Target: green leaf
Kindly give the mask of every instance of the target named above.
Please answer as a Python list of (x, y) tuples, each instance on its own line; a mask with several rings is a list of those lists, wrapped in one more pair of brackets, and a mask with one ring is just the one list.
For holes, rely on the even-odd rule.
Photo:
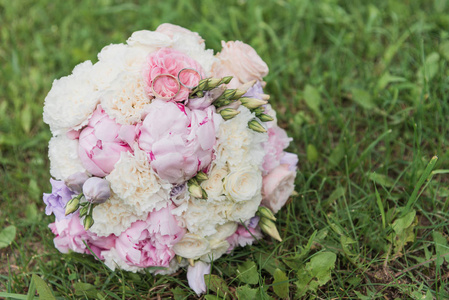
[(39, 216), (38, 211), (35, 203), (31, 203), (25, 206), (25, 215), (27, 220), (33, 222), (38, 221), (40, 214)]
[(385, 175), (373, 172), (367, 174), (368, 179), (369, 179), (382, 186), (387, 187), (392, 187), (394, 184), (394, 180), (389, 177)]
[(212, 274), (206, 274), (208, 275), (204, 275), (205, 282), (208, 289), (212, 291), (221, 297), (228, 298), (228, 297), (231, 293), (225, 281), (220, 277), (216, 275)]
[(440, 44), (439, 50), (442, 56), (448, 61), (449, 61), (449, 40), (447, 40)]
[(345, 154), (345, 149), (344, 145), (340, 143), (333, 149), (329, 157), (328, 156), (328, 160), (331, 166), (334, 167), (338, 165), (343, 158)]
[(32, 115), (30, 107), (27, 105), (22, 109), (21, 116), (21, 123), (22, 127), (25, 132), (25, 133), (29, 133), (31, 128), (32, 119)]
[(276, 269), (274, 273), (273, 289), (277, 296), (281, 298), (288, 298), (289, 294), (289, 283), (288, 278), (284, 272), (279, 269)]
[(307, 147), (307, 158), (309, 162), (314, 163), (319, 160), (318, 159), (319, 157), (318, 152), (315, 146), (311, 144), (310, 143)]
[(434, 231), (433, 230), (432, 235), (435, 245), (435, 247), (436, 255), (439, 256), (437, 264), (440, 265), (442, 264), (442, 259), (446, 260), (446, 262), (449, 262), (449, 255), (442, 256), (440, 256), (449, 252), (449, 248), (447, 239), (439, 232), (438, 231)]
[(38, 276), (34, 274), (32, 276), (32, 280), (34, 281), (37, 291), (41, 299), (55, 300), (57, 299), (53, 296), (53, 294), (51, 290), (48, 286), (43, 279)]
[(399, 218), (395, 220), (391, 226), (395, 233), (390, 234), (387, 238), (392, 242), (395, 248), (395, 252), (397, 253), (401, 252), (404, 247), (408, 242), (412, 242), (415, 238), (414, 229), (418, 222), (416, 215), (416, 211), (412, 210), (404, 216)]
[(77, 296), (86, 296), (90, 298), (95, 298), (98, 292), (95, 286), (88, 283), (78, 282), (74, 284), (75, 294)]
[(240, 280), (245, 283), (250, 284), (258, 284), (259, 282), (259, 274), (257, 268), (257, 267), (254, 261), (246, 260), (243, 264), (239, 264), (237, 270), (239, 280)]
[(237, 298), (240, 300), (255, 299), (256, 299), (257, 289), (253, 289), (248, 286), (249, 285), (243, 285), (245, 286), (241, 286), (236, 289)]
[(304, 99), (307, 105), (317, 116), (320, 120), (322, 118), (322, 114), (320, 110), (321, 99), (321, 95), (317, 89), (310, 85), (306, 85), (304, 92)]
[(10, 225), (2, 230), (0, 233), (0, 249), (4, 248), (8, 246), (14, 241), (16, 234), (16, 228), (14, 225)]
[(340, 186), (341, 187), (337, 187), (329, 196), (328, 199), (325, 200), (323, 204), (324, 207), (326, 207), (330, 205), (336, 201), (338, 199), (344, 196), (346, 192), (346, 190), (345, 188)]
[(309, 290), (315, 292), (319, 286), (326, 284), (331, 278), (331, 271), (335, 266), (336, 258), (336, 254), (329, 252), (320, 252), (311, 259), (310, 262), (305, 265), (304, 268), (297, 273), (298, 281), (296, 281), (297, 289), (297, 297), (299, 298), (306, 294)]
[(388, 84), (396, 82), (405, 82), (406, 80), (405, 78), (391, 75), (390, 73), (386, 72), (386, 73), (382, 75), (378, 81), (377, 85), (377, 89), (378, 91), (382, 90), (386, 88)]
[(172, 289), (171, 290), (172, 293), (175, 300), (182, 300), (187, 298), (188, 294), (185, 290), (178, 286), (176, 288)]
[(423, 65), (417, 72), (417, 77), (420, 82), (426, 81), (426, 82), (431, 80), (438, 73), (439, 67), (439, 63), (440, 57), (438, 53), (434, 52), (427, 56)]
[(278, 268), (285, 271), (285, 265), (280, 261), (265, 253), (258, 253), (254, 256), (256, 256), (256, 261), (259, 266), (260, 269), (264, 269), (272, 275), (274, 275), (276, 268)]
[(370, 93), (364, 90), (356, 88), (352, 88), (354, 89), (351, 89), (352, 96), (352, 100), (361, 106), (366, 109), (373, 109), (375, 106)]

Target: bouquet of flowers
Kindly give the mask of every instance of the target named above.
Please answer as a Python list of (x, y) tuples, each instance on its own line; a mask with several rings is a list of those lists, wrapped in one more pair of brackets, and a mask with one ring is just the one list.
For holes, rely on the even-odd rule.
[(125, 44), (112, 44), (102, 49), (95, 64), (87, 61), (76, 66), (71, 75), (55, 80), (45, 100), (43, 117), (53, 135), (49, 143), (49, 151), (52, 192), (43, 196), (47, 215), (54, 214), (56, 219), (49, 227), (55, 235), (54, 244), (63, 254), (71, 251), (93, 255), (113, 270), (117, 268), (133, 272), (146, 270), (158, 274), (171, 274), (179, 268), (188, 266), (187, 276), (190, 286), (199, 294), (205, 291), (203, 275), (210, 272), (210, 262), (240, 246), (250, 245), (265, 233), (276, 239), (282, 240), (274, 224), (274, 215), (286, 202), (293, 191), (298, 159), (296, 155), (284, 151), (292, 139), (277, 124), (275, 112), (268, 102), (269, 98), (263, 91), (263, 78), (268, 72), (267, 66), (252, 47), (239, 41), (222, 43), (222, 51), (216, 54), (205, 48), (204, 40), (196, 33), (175, 25), (163, 24), (155, 30), (134, 32)]

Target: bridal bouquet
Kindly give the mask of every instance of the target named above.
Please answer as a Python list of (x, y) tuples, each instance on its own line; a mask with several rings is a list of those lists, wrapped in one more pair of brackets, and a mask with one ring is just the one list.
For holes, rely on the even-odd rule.
[(210, 262), (240, 246), (250, 245), (265, 233), (276, 239), (282, 240), (275, 226), (275, 214), (286, 202), (293, 191), (298, 159), (296, 155), (284, 151), (291, 140), (277, 124), (275, 111), (268, 102), (269, 96), (263, 93), (264, 79), (269, 69), (252, 47), (239, 41), (223, 43), (221, 52), (216, 54), (205, 48), (204, 40), (196, 33), (175, 25), (163, 24), (154, 31), (135, 31), (125, 44), (112, 44), (102, 49), (95, 64), (87, 61), (76, 66), (71, 75), (55, 80), (45, 100), (43, 117), (53, 135), (49, 143), (49, 151), (52, 192), (43, 196), (47, 215), (54, 214), (56, 219), (49, 227), (55, 235), (54, 244), (63, 254), (71, 251), (93, 255), (113, 270), (117, 268), (133, 272), (145, 270), (158, 274), (171, 274), (181, 267), (188, 267), (187, 276), (190, 286), (199, 294), (205, 291), (203, 275), (210, 272)]

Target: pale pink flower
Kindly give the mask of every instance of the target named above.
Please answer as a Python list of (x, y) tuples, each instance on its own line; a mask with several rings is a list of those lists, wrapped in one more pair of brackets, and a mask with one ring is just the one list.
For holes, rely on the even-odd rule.
[(118, 124), (109, 117), (99, 105), (89, 121), (88, 126), (83, 129), (80, 133), (79, 140), (79, 156), (84, 167), (93, 175), (100, 177), (104, 177), (112, 171), (116, 162), (120, 159), (120, 153), (123, 151), (132, 151), (131, 147), (136, 137), (136, 126), (132, 125), (122, 125)]
[(150, 165), (162, 179), (168, 180), (171, 183), (181, 183), (191, 178), (199, 171), (209, 166), (212, 159), (213, 146), (216, 140), (214, 122), (213, 120), (214, 108), (210, 107), (204, 110), (191, 110), (180, 103), (166, 102), (162, 100), (155, 100), (150, 106), (149, 112), (142, 124), (140, 136), (138, 140), (140, 148), (146, 151), (151, 161)]
[(115, 236), (111, 235), (107, 237), (100, 237), (95, 234), (85, 230), (82, 224), (78, 214), (74, 214), (71, 219), (63, 219), (54, 223), (49, 224), (49, 227), (56, 236), (54, 239), (55, 246), (60, 252), (65, 253), (72, 251), (79, 253), (90, 254), (90, 252), (86, 245), (86, 243), (99, 259), (103, 259), (101, 252), (113, 248), (115, 241)]
[(226, 43), (222, 40), (222, 46), (223, 48), (221, 52), (217, 54), (218, 62), (213, 65), (213, 72), (215, 77), (235, 76), (228, 86), (231, 88), (235, 88), (244, 83), (254, 80), (262, 81), (262, 78), (268, 74), (268, 66), (251, 46), (240, 41), (230, 41)]
[[(186, 70), (180, 73), (179, 79), (185, 86), (192, 87), (197, 85), (200, 79), (200, 74), (203, 79), (204, 77), (204, 71), (199, 63), (187, 55), (177, 50), (170, 48), (163, 48), (149, 55), (143, 70), (143, 77), (146, 84), (145, 89), (150, 96), (157, 96), (153, 94), (152, 87), (153, 87), (157, 94), (163, 97), (173, 97), (169, 100), (180, 102), (189, 99), (187, 98), (191, 90), (178, 83), (178, 74), (182, 69), (191, 68), (197, 71)], [(157, 76), (163, 74), (168, 74), (174, 76), (175, 78), (168, 76)], [(180, 87), (179, 93), (175, 96), (178, 91)]]
[(204, 293), (206, 292), (206, 285), (204, 276), (208, 274), (210, 274), (211, 269), (211, 265), (200, 260), (195, 262), (194, 266), (189, 265), (187, 272), (187, 277), (190, 288), (199, 296)]
[(230, 253), (234, 248), (239, 246), (243, 247), (247, 245), (251, 245), (255, 242), (263, 237), (263, 235), (259, 227), (257, 226), (259, 221), (259, 217), (253, 217), (250, 221), (245, 223), (245, 226), (239, 225), (235, 233), (226, 239), (230, 245), (226, 253)]
[(159, 25), (155, 31), (159, 33), (162, 33), (168, 36), (173, 39), (174, 36), (177, 35), (186, 36), (190, 36), (194, 38), (198, 41), (199, 44), (203, 44), (205, 42), (197, 32), (193, 32), (187, 29), (180, 26), (168, 23), (164, 23), (160, 25)]
[(277, 213), (284, 205), (292, 193), (294, 189), (294, 182), (296, 175), (296, 171), (289, 171), (289, 164), (282, 164), (277, 167), (271, 171), (268, 175), (264, 176), (263, 181), (262, 194), (263, 198), (261, 204), (266, 206), (274, 212), (272, 213)]
[(179, 226), (175, 217), (171, 213), (171, 209), (175, 206), (170, 206), (160, 210), (149, 213), (148, 218), (144, 221), (136, 221), (125, 231), (117, 238), (115, 248), (121, 260), (130, 266), (143, 268), (155, 266), (165, 267), (169, 267), (170, 261), (174, 258), (175, 254), (172, 248), (174, 244), (181, 240), (185, 233), (185, 229)]
[(268, 141), (264, 143), (264, 147), (265, 155), (263, 161), (263, 175), (267, 174), (276, 167), (280, 164), (280, 161), (284, 154), (283, 150), (288, 147), (289, 143), (293, 139), (288, 137), (284, 129), (277, 126), (272, 126), (274, 127), (268, 128)]

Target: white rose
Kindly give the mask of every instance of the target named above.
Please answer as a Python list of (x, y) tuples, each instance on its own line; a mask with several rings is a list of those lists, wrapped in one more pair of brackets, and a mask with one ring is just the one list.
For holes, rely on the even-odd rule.
[(140, 30), (142, 31), (137, 31), (133, 33), (129, 39), (127, 40), (127, 44), (133, 47), (142, 47), (146, 49), (148, 53), (153, 52), (160, 48), (166, 47), (170, 47), (172, 44), (172, 39), (167, 35), (162, 33), (145, 30)]
[(262, 195), (260, 193), (248, 201), (244, 201), (238, 202), (233, 205), (228, 207), (227, 213), (228, 219), (237, 222), (244, 222), (254, 217), (257, 211), (262, 199)]
[(226, 253), (230, 246), (230, 244), (225, 240), (215, 240), (215, 239), (209, 241), (210, 247), (210, 252), (201, 256), (200, 259), (201, 260), (205, 262), (211, 262), (219, 258), (225, 253)]
[(246, 167), (244, 168), (238, 169), (230, 173), (225, 179), (224, 184), (225, 192), (228, 198), (236, 202), (245, 201), (250, 200), (258, 194), (260, 194), (262, 183), (262, 176), (260, 171), (256, 170), (251, 167)]
[(211, 251), (210, 245), (208, 240), (200, 236), (191, 233), (187, 233), (180, 242), (174, 245), (173, 249), (176, 255), (186, 258), (197, 259), (207, 253)]
[(226, 167), (221, 168), (217, 167), (213, 167), (211, 171), (208, 175), (208, 179), (204, 181), (201, 183), (201, 187), (205, 190), (210, 200), (223, 200), (224, 197), (222, 196), (224, 192), (223, 187), (223, 179), (228, 175), (228, 171)]

